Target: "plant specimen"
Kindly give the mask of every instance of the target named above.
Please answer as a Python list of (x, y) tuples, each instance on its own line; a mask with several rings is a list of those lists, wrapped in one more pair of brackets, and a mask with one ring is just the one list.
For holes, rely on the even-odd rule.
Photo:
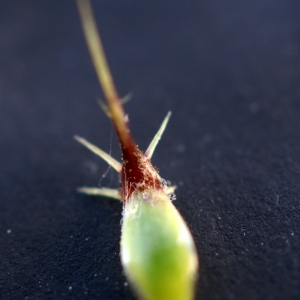
[(194, 296), (194, 289), (198, 266), (198, 260), (192, 236), (185, 222), (173, 204), (170, 196), (175, 191), (175, 186), (168, 186), (151, 163), (151, 158), (172, 113), (168, 113), (160, 128), (147, 149), (143, 154), (134, 141), (129, 130), (127, 118), (124, 111), (122, 101), (119, 97), (115, 87), (111, 73), (109, 69), (91, 6), (90, 0), (77, 0), (82, 25), (89, 51), (107, 102), (106, 113), (111, 119), (119, 139), (122, 153), (122, 164), (103, 151), (83, 138), (75, 136), (76, 140), (102, 158), (120, 174), (121, 182), (121, 189), (116, 189), (93, 187), (83, 187), (78, 190), (86, 194), (110, 197), (121, 200), (123, 204), (123, 212), (120, 255), (122, 264), (126, 275), (136, 294), (139, 299), (154, 300), (191, 300)]

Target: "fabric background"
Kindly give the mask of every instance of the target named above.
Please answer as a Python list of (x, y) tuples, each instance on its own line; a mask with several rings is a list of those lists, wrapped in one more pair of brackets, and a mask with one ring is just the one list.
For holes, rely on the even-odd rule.
[[(300, 289), (300, 205), (300, 4), (299, 0), (207, 1), (184, 0), (118, 1), (94, 0), (93, 4), (109, 61), (120, 96), (133, 92), (134, 97), (125, 107), (129, 115), (132, 134), (142, 150), (146, 149), (168, 110), (173, 112), (169, 125), (153, 157), (154, 165), (159, 168), (161, 176), (178, 186), (175, 204), (187, 222), (195, 239), (201, 262), (200, 278), (197, 287), (197, 299), (207, 300), (228, 299), (299, 299)], [(95, 103), (102, 95), (83, 37), (74, 1), (15, 0), (1, 2), (0, 9), (0, 299), (134, 299), (123, 275), (119, 257), (120, 227), (122, 204), (110, 199), (89, 197), (76, 193), (76, 187), (83, 185), (117, 187), (120, 179), (104, 162), (75, 142), (72, 135), (79, 134), (120, 159), (118, 143), (110, 122)]]

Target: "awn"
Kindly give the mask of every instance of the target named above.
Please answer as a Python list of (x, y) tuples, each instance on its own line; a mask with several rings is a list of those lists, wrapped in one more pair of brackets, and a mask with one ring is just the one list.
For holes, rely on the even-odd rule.
[(170, 196), (176, 187), (168, 187), (151, 163), (151, 158), (169, 120), (171, 113), (167, 114), (159, 130), (147, 149), (143, 154), (134, 141), (129, 130), (122, 103), (117, 93), (106, 59), (89, 0), (77, 0), (82, 25), (88, 48), (108, 105), (106, 109), (108, 115), (111, 119), (119, 139), (123, 157), (122, 164), (106, 153), (83, 138), (75, 136), (76, 140), (103, 159), (119, 173), (121, 178), (121, 190), (107, 188), (89, 187), (83, 187), (78, 190), (84, 194), (104, 196), (121, 200), (123, 204), (123, 214), (120, 250), (121, 261), (126, 275), (135, 293), (139, 299), (154, 300), (191, 300), (194, 296), (194, 289), (198, 266), (198, 260), (192, 236), (184, 220), (172, 203)]

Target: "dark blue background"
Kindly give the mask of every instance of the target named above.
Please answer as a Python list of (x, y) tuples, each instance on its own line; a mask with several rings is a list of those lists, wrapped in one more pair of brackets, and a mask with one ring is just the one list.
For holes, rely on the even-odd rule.
[[(153, 158), (162, 176), (178, 186), (176, 205), (186, 220), (194, 236), (201, 261), (201, 268), (197, 299), (299, 299), (300, 291), (300, 73), (300, 2), (296, 0), (210, 1), (191, 0), (137, 1), (98, 0), (93, 3), (108, 58), (121, 97), (132, 91), (135, 97), (125, 106), (131, 121), (132, 134), (141, 148), (146, 149), (167, 111), (172, 110), (173, 116)], [(70, 0), (60, 1), (1, 1), (0, 8), (0, 294), (0, 299), (133, 299), (119, 261), (119, 246), (122, 205), (115, 200), (90, 198), (76, 193), (76, 187), (87, 184), (118, 187), (118, 176), (111, 170), (101, 179), (108, 166), (73, 140), (73, 134), (80, 134), (120, 160), (118, 144), (110, 122), (98, 107), (95, 99), (102, 96), (86, 47), (74, 2)]]

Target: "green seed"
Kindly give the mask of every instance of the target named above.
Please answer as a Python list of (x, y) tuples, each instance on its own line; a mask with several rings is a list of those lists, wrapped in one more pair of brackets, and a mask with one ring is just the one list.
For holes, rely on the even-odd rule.
[(136, 292), (142, 299), (151, 300), (188, 300), (193, 299), (194, 293), (194, 286), (198, 264), (198, 261), (192, 237), (186, 224), (166, 194), (162, 192), (153, 190), (149, 190), (145, 192), (134, 192), (131, 197), (129, 203), (124, 206), (121, 242), (121, 258), (124, 269), (127, 276), (134, 287)]

